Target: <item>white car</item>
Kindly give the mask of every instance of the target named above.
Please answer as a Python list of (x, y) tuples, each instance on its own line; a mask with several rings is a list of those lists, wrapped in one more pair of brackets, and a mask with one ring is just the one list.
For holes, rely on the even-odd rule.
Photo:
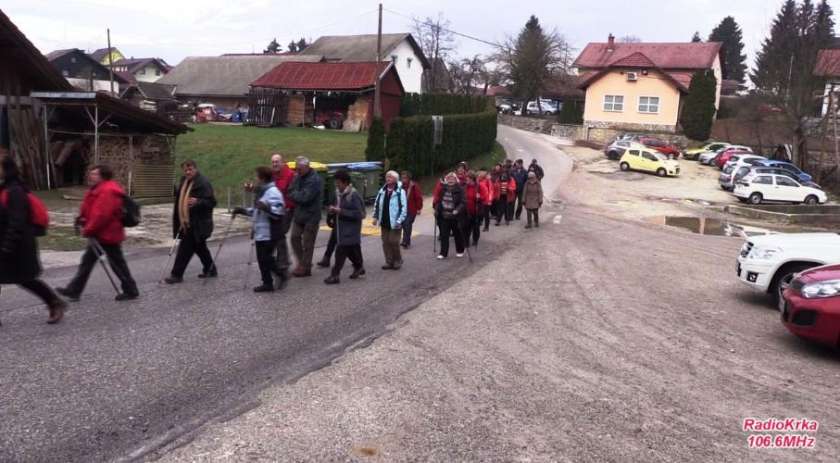
[(716, 156), (723, 151), (732, 149), (736, 150), (740, 152), (751, 153), (753, 152), (751, 148), (746, 146), (740, 145), (730, 145), (719, 149), (720, 150), (715, 151), (710, 151), (702, 153), (697, 157), (698, 163), (706, 165), (711, 165), (711, 163)]
[(747, 201), (752, 204), (760, 204), (767, 201), (776, 202), (803, 203), (810, 205), (815, 205), (827, 202), (827, 196), (825, 192), (819, 189), (803, 185), (788, 176), (781, 175), (761, 174), (749, 179), (742, 179), (737, 182), (733, 192), (736, 197), (743, 201)]
[(823, 265), (840, 263), (840, 233), (797, 233), (795, 234), (774, 234), (749, 237), (740, 250), (737, 260), (737, 275), (740, 281), (756, 291), (770, 293), (776, 302), (780, 301), (783, 289), (793, 279), (796, 274), (810, 268)]
[(725, 165), (719, 177), (719, 185), (725, 190), (729, 191), (733, 189), (737, 180), (744, 176), (755, 163), (766, 159), (765, 157), (757, 155), (745, 154), (733, 156)]
[[(559, 107), (550, 100), (540, 100), (540, 107), (542, 113), (553, 114), (559, 111)], [(538, 114), (537, 101), (529, 101), (526, 107), (527, 114)]]

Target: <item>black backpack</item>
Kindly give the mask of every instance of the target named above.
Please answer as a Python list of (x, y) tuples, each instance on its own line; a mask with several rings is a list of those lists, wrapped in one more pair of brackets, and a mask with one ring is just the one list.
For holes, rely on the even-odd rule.
[(124, 227), (130, 228), (138, 226), (141, 221), (141, 207), (134, 199), (127, 195), (123, 195), (122, 216), (122, 223)]

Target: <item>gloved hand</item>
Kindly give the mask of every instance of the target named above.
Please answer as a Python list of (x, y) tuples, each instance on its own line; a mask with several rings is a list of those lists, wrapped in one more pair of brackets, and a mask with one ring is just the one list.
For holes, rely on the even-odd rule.
[(239, 215), (248, 215), (248, 210), (242, 207), (235, 207), (232, 212), (233, 217), (234, 216)]
[(396, 224), (394, 227), (395, 230), (398, 230), (402, 229), (402, 224)]
[(257, 201), (255, 204), (255, 208), (263, 211), (268, 212), (270, 209), (268, 204), (262, 201)]

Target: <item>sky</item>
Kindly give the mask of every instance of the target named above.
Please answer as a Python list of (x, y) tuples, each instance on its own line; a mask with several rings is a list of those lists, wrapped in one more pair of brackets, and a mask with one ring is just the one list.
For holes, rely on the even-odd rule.
[[(155, 0), (129, 1), (87, 0), (4, 0), (0, 7), (43, 53), (65, 48), (80, 48), (88, 51), (106, 47), (106, 29), (111, 28), (112, 43), (128, 57), (160, 57), (174, 65), (187, 56), (261, 52), (273, 37), (283, 46), (301, 37), (314, 40), (321, 35), (376, 33), (378, 0), (279, 1), (263, 0)], [(711, 30), (725, 16), (732, 15), (742, 28), (749, 65), (767, 32), (783, 0), (521, 0), (509, 1), (487, 0), (402, 0), (383, 2), (383, 32), (411, 32), (412, 17), (423, 18), (442, 14), (456, 31), (497, 43), (517, 34), (532, 13), (536, 15), (545, 29), (558, 31), (578, 52), (589, 42), (604, 42), (609, 32), (618, 37), (633, 35), (647, 42), (689, 41), (695, 30), (705, 39)], [(455, 54), (461, 57), (492, 53), (492, 46), (459, 37), (456, 42)]]

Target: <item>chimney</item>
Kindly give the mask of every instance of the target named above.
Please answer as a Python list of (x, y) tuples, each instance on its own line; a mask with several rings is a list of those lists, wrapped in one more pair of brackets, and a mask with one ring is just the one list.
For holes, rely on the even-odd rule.
[(615, 47), (615, 36), (610, 33), (608, 36), (607, 51), (614, 51)]

